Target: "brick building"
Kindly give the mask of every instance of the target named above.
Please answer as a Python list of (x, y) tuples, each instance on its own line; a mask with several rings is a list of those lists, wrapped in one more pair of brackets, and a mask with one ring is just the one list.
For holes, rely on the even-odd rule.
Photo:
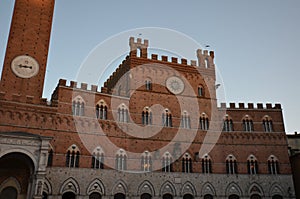
[(148, 54), (148, 40), (129, 38), (130, 51), (125, 59), (101, 87), (60, 79), (49, 104), (42, 96), (54, 6), (54, 0), (16, 0), (9, 38), (5, 57), (0, 86), (0, 198), (101, 198), (105, 199), (140, 198), (145, 199), (154, 198), (182, 198), (186, 199), (197, 198), (275, 198), (295, 198), (281, 107), (281, 104), (247, 104), (239, 103), (237, 107), (234, 103), (217, 105), (215, 78), (214, 52), (197, 50), (197, 62), (188, 60)]

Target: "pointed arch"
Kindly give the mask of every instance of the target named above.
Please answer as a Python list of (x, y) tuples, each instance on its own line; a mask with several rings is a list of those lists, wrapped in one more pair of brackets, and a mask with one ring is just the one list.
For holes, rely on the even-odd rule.
[(186, 152), (182, 157), (181, 159), (182, 165), (182, 172), (185, 173), (191, 173), (193, 172), (192, 167), (193, 161), (192, 163), (192, 158), (190, 154)]
[(243, 131), (250, 132), (254, 131), (253, 121), (252, 117), (248, 116), (250, 115), (245, 115), (242, 119), (242, 123)]
[(162, 159), (162, 171), (165, 172), (173, 172), (173, 158), (171, 154), (167, 151), (163, 154)]
[(8, 187), (13, 187), (17, 190), (18, 194), (21, 193), (21, 185), (18, 180), (14, 177), (10, 177), (6, 179), (0, 184), (0, 194), (2, 191), (3, 190)]
[(43, 189), (43, 193), (46, 193), (48, 195), (52, 195), (52, 187), (50, 181), (46, 178), (45, 177)]
[(117, 193), (121, 193), (125, 195), (126, 195), (127, 191), (128, 193), (128, 188), (125, 182), (121, 180), (118, 180), (116, 184), (114, 186), (112, 190), (112, 195), (119, 194)]
[(273, 132), (273, 124), (272, 119), (269, 115), (265, 115), (262, 119), (262, 123), (264, 131), (267, 132)]
[(250, 196), (253, 195), (257, 194), (258, 195), (262, 197), (264, 196), (263, 190), (260, 185), (256, 183), (252, 183), (249, 188), (248, 193)]
[(119, 122), (122, 122), (127, 123), (129, 120), (129, 114), (128, 107), (123, 103), (119, 105), (117, 111), (118, 109), (117, 113), (117, 117)]
[(182, 196), (186, 194), (190, 194), (194, 196), (194, 198), (197, 194), (196, 190), (194, 186), (191, 182), (188, 181), (184, 183), (181, 190), (181, 194)]
[(116, 154), (115, 164), (115, 168), (118, 170), (121, 170), (122, 171), (127, 169), (127, 155), (125, 150), (123, 149), (119, 149)]
[(199, 129), (204, 130), (208, 130), (209, 128), (209, 119), (206, 113), (204, 112), (202, 113), (201, 114), (199, 118)]
[(140, 184), (138, 188), (137, 195), (141, 195), (145, 193), (147, 193), (153, 196), (155, 196), (155, 190), (153, 185), (150, 181), (146, 180), (144, 181)]
[(216, 194), (215, 188), (214, 187), (211, 183), (207, 182), (202, 186), (201, 195), (205, 196), (203, 195), (210, 195), (215, 196)]
[(277, 183), (273, 183), (270, 188), (269, 193), (270, 196), (273, 196), (278, 195), (283, 196), (283, 194), (284, 192), (282, 187)]
[(102, 99), (100, 100), (96, 103), (95, 110), (96, 114), (96, 118), (100, 119), (105, 120), (107, 119), (107, 115), (108, 107), (106, 102)]
[(78, 183), (74, 178), (71, 177), (66, 180), (65, 180), (61, 186), (60, 190), (60, 194), (62, 195), (67, 192), (71, 192), (77, 195), (78, 194), (80, 193), (80, 189)]
[(231, 117), (227, 114), (224, 116), (223, 123), (223, 131), (228, 132), (232, 132), (234, 130), (233, 125), (233, 121)]
[(172, 115), (171, 111), (167, 108), (163, 111), (162, 116), (162, 122), (163, 126), (167, 127), (171, 127), (173, 126), (172, 123)]
[(89, 195), (93, 193), (94, 192), (96, 192), (100, 194), (101, 195), (105, 195), (105, 191), (104, 186), (101, 180), (99, 179), (94, 179), (89, 185), (86, 192), (87, 192), (87, 195)]
[(74, 116), (82, 116), (84, 115), (85, 101), (80, 95), (77, 96), (72, 99), (72, 112)]
[(227, 174), (235, 174), (239, 173), (237, 172), (238, 170), (237, 165), (237, 161), (234, 155), (230, 154), (226, 157), (226, 170)]
[(228, 197), (230, 195), (236, 195), (240, 197), (243, 195), (241, 190), (238, 184), (234, 183), (230, 183), (227, 187), (225, 193), (226, 197)]
[(267, 161), (268, 163), (268, 168), (269, 174), (275, 175), (279, 173), (279, 162), (277, 157), (273, 155), (270, 155)]
[(66, 167), (79, 167), (79, 163), (80, 153), (79, 147), (75, 144), (73, 144), (67, 149), (66, 160)]
[(202, 171), (202, 173), (207, 173), (205, 174), (212, 173), (212, 161), (211, 157), (207, 154), (204, 154), (201, 159)]
[(101, 146), (97, 146), (93, 151), (92, 156), (92, 162), (91, 167), (95, 169), (103, 169), (104, 167), (104, 152)]
[(152, 125), (152, 119), (153, 121), (152, 117), (152, 113), (151, 109), (147, 106), (143, 108), (142, 115), (142, 124), (145, 125)]
[(170, 181), (167, 181), (163, 183), (160, 190), (160, 195), (163, 196), (165, 194), (170, 194), (174, 196), (176, 195), (176, 190), (174, 186)]
[(152, 160), (151, 153), (148, 151), (144, 151), (141, 155), (141, 171), (146, 171), (144, 172), (151, 171), (152, 171)]
[(253, 155), (251, 153), (247, 159), (247, 164), (248, 174), (253, 175), (257, 174), (258, 172), (258, 163), (257, 158)]

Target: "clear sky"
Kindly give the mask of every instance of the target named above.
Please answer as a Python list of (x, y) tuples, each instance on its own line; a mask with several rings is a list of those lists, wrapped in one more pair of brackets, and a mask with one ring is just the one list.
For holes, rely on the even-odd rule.
[[(222, 78), (222, 87), (226, 90), (226, 102), (281, 103), (285, 120), (286, 133), (292, 133), (300, 130), (300, 121), (298, 117), (300, 110), (299, 102), (300, 90), (298, 81), (300, 69), (298, 57), (300, 53), (300, 0), (294, 0), (215, 0), (204, 1), (200, 0), (188, 1), (170, 0), (160, 1), (156, 0), (148, 1), (133, 1), (65, 0), (56, 0), (53, 25), (44, 92), (44, 96), (49, 98), (59, 79), (75, 80), (78, 70), (91, 51), (102, 42), (113, 36), (125, 31), (132, 30), (128, 32), (136, 37), (142, 32), (141, 38), (150, 39), (150, 47), (158, 38), (140, 28), (151, 27), (167, 28), (184, 34), (193, 39), (201, 45), (210, 44), (209, 50), (215, 50), (215, 62)], [(2, 68), (14, 0), (0, 0), (0, 70)], [(185, 56), (189, 59), (196, 59), (195, 49), (190, 49)], [(119, 44), (121, 48), (128, 48), (128, 38)], [(109, 70), (114, 70), (117, 65)]]

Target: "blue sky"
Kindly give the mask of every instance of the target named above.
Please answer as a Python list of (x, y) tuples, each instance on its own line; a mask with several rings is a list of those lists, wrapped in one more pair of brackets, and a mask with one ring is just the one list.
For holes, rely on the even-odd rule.
[[(104, 41), (113, 36), (126, 31), (136, 37), (142, 32), (142, 38), (150, 39), (150, 47), (161, 39), (140, 28), (149, 27), (156, 27), (174, 30), (188, 36), (203, 46), (207, 43), (211, 46), (209, 50), (215, 50), (215, 62), (223, 79), (222, 87), (226, 90), (226, 102), (280, 103), (282, 104), (285, 121), (286, 132), (291, 133), (300, 130), (298, 115), (300, 111), (299, 101), (300, 91), (298, 82), (300, 67), (298, 59), (300, 42), (300, 0), (253, 0), (249, 1), (235, 0), (220, 1), (216, 0), (204, 1), (200, 0), (188, 1), (133, 1), (129, 1), (70, 0), (56, 0), (55, 10), (44, 93), (45, 97), (49, 98), (59, 79), (75, 80), (78, 70), (93, 49)], [(0, 0), (0, 65), (2, 70), (3, 61), (14, 0)], [(189, 59), (196, 59), (195, 49), (190, 48), (184, 55)], [(165, 44), (164, 48), (171, 50), (172, 45), (182, 46), (175, 39), (174, 43)], [(128, 49), (128, 38), (119, 43), (120, 47)], [(113, 65), (108, 71), (112, 71), (115, 69)]]

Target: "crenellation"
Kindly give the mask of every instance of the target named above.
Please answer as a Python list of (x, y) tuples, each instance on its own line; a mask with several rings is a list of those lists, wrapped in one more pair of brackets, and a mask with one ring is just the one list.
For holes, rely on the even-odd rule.
[(236, 108), (235, 105), (235, 103), (229, 103), (230, 108)]
[(245, 104), (243, 103), (239, 103), (239, 107), (240, 109), (244, 109), (245, 108)]
[(220, 103), (220, 107), (218, 108), (224, 109), (228, 108), (229, 109), (262, 109), (266, 110), (273, 109), (277, 109), (281, 110), (281, 104), (275, 103), (277, 104), (272, 105), (271, 103), (266, 103), (265, 106), (261, 103), (257, 103), (255, 108), (253, 103), (248, 103), (246, 108), (245, 103), (238, 103), (238, 107), (237, 108), (235, 103), (229, 103), (228, 107), (226, 103)]
[(162, 55), (161, 58), (162, 61), (168, 62), (168, 56), (166, 56)]
[(151, 59), (154, 60), (158, 60), (158, 55), (156, 54), (151, 54)]
[(267, 109), (272, 109), (272, 104), (271, 103), (267, 103), (266, 106)]
[(181, 60), (181, 64), (186, 65), (187, 65), (187, 59), (183, 58)]
[(61, 86), (66, 86), (66, 84), (67, 80), (65, 79), (59, 79), (59, 81), (58, 85)]
[(248, 103), (248, 109), (253, 109), (254, 108), (254, 104), (252, 103)]
[(257, 103), (257, 109), (263, 109), (263, 104), (261, 103)]
[(190, 63), (191, 66), (196, 66), (197, 65), (197, 61), (195, 60), (191, 60)]
[(83, 90), (87, 90), (87, 83), (81, 83), (81, 89)]
[(220, 107), (222, 108), (226, 108), (226, 103), (220, 103)]
[(276, 109), (281, 109), (281, 104), (276, 103), (274, 107)]
[(178, 58), (174, 57), (171, 57), (172, 64), (173, 63), (178, 63)]
[(91, 91), (96, 92), (97, 92), (98, 88), (98, 86), (96, 85), (91, 85)]
[(73, 81), (70, 81), (70, 87), (73, 88), (77, 88), (77, 82)]

